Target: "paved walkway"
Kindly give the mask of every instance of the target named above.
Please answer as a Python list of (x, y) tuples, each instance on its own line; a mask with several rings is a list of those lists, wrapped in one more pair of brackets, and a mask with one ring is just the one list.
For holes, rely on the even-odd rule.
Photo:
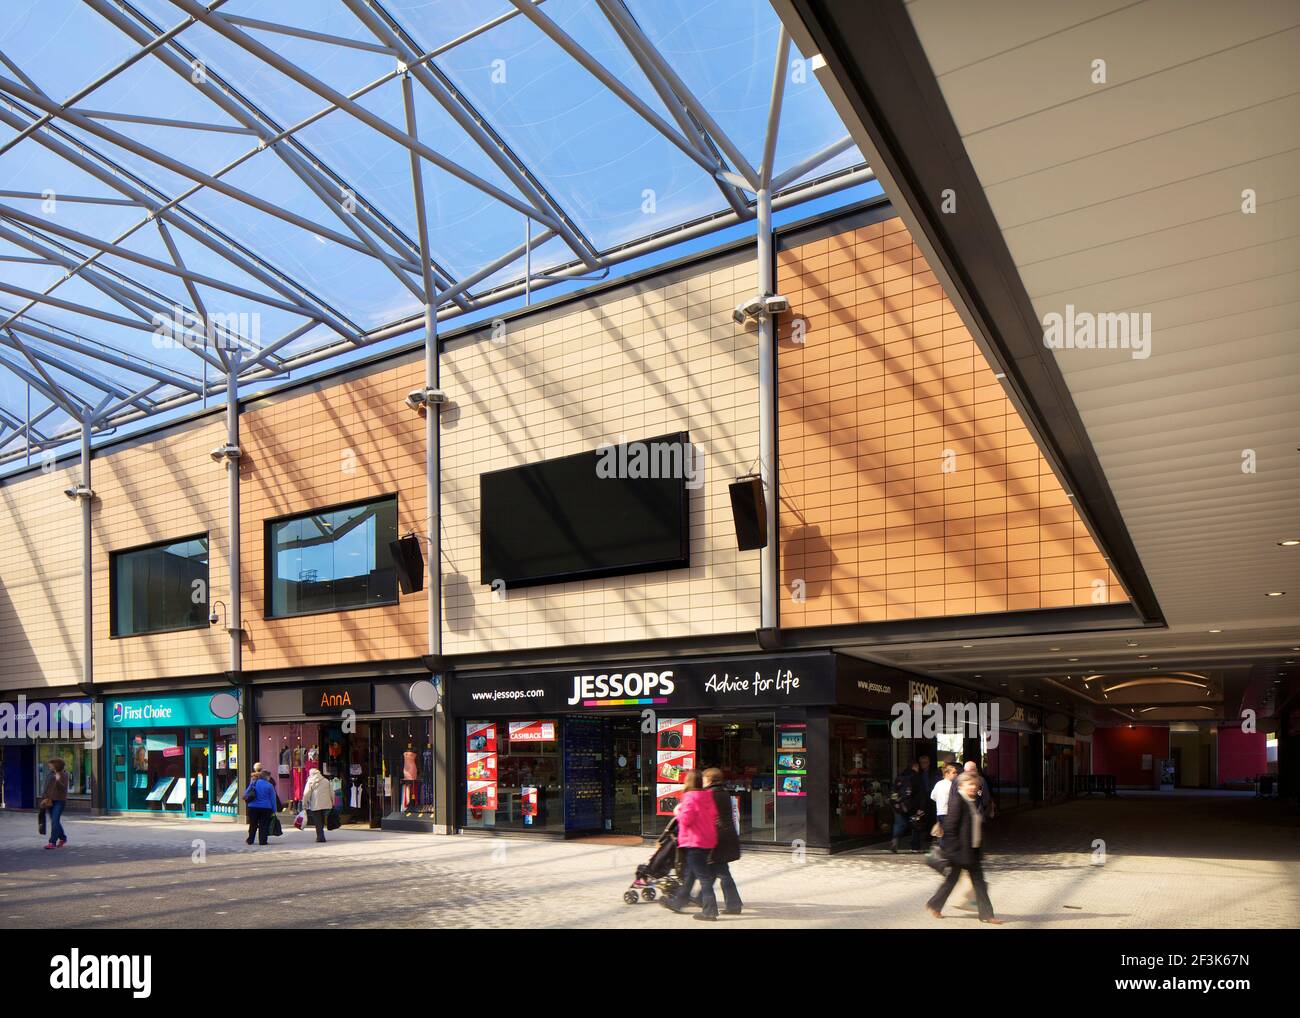
[[(66, 820), (72, 842), (60, 851), (42, 851), (33, 815), (0, 815), (0, 928), (408, 926), (697, 928), (820, 927), (991, 929), (950, 908), (946, 920), (932, 921), (921, 909), (938, 880), (918, 857), (875, 850), (798, 861), (793, 852), (749, 853), (733, 868), (747, 905), (743, 915), (703, 925), (650, 904), (625, 905), (620, 898), (646, 849), (623, 846), (350, 831), (335, 832), (324, 847), (292, 828), (265, 849), (243, 845), (243, 830), (227, 823), (172, 823), (122, 817)], [(1281, 803), (1250, 798), (1135, 796), (1116, 800), (1093, 799), (1000, 817), (994, 826), (988, 870), (993, 904), (1010, 925), (1035, 928), (1294, 927), (1300, 925), (1300, 819)], [(1104, 865), (1092, 844), (1105, 840)]]

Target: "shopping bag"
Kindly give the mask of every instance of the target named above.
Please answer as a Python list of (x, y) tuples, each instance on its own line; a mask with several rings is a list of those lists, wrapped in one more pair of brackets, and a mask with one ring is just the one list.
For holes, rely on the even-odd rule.
[(294, 820), (293, 826), (299, 830), (303, 830), (306, 822), (306, 815), (304, 811), (299, 811)]
[(46, 809), (40, 808), (38, 816), (38, 833), (41, 835), (46, 835), (47, 831)]
[(268, 832), (270, 836), (281, 836), (283, 833), (282, 825), (278, 816), (273, 815), (270, 824)]
[(925, 855), (924, 860), (930, 867), (940, 874), (944, 873), (951, 864), (942, 851), (939, 844), (931, 845), (929, 852)]
[(330, 831), (336, 830), (342, 825), (337, 810), (332, 810), (327, 813), (326, 820), (326, 829)]

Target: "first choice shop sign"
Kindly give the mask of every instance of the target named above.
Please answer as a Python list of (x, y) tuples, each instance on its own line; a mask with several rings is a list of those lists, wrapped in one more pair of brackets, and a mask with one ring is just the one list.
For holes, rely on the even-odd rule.
[(658, 707), (689, 708), (833, 704), (836, 675), (830, 655), (801, 656), (760, 657), (609, 668), (483, 676), (458, 675), (453, 681), (450, 698), (457, 714), (511, 713), (523, 710), (577, 710)]
[(132, 723), (161, 721), (168, 722), (172, 720), (174, 711), (172, 706), (156, 703), (147, 702), (139, 706), (115, 701), (112, 706), (111, 722), (116, 725), (128, 725)]

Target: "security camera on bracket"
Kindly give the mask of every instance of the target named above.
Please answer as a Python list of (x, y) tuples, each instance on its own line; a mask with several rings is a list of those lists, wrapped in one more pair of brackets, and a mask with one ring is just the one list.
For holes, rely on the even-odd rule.
[(770, 294), (768, 295), (756, 295), (741, 302), (733, 311), (733, 319), (736, 324), (743, 326), (789, 310), (789, 300), (780, 294)]
[(433, 388), (412, 390), (407, 396), (405, 401), (407, 406), (414, 410), (420, 410), (432, 406), (444, 407), (450, 404), (449, 397), (444, 390)]

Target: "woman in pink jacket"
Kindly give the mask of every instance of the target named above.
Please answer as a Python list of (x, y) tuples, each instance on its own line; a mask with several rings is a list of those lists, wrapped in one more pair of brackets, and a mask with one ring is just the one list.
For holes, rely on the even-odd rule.
[(682, 912), (690, 899), (692, 888), (696, 879), (700, 881), (702, 911), (693, 918), (704, 921), (717, 921), (718, 908), (713, 886), (715, 878), (709, 859), (712, 851), (717, 846), (717, 811), (712, 794), (704, 790), (701, 771), (691, 769), (683, 775), (683, 796), (675, 810), (678, 826), (678, 846), (685, 855), (684, 880), (676, 895), (661, 899), (664, 906), (675, 912)]

